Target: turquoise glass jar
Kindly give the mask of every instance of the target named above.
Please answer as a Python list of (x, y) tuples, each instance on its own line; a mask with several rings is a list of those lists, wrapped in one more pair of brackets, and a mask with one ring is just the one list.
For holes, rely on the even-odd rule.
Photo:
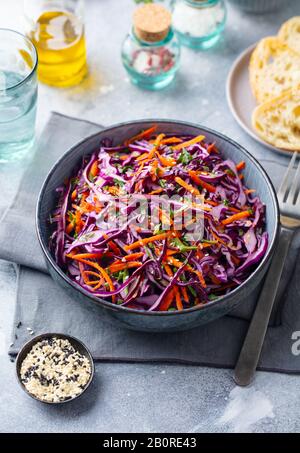
[(217, 43), (224, 29), (226, 21), (226, 8), (223, 0), (173, 0), (172, 5), (172, 19), (173, 27), (180, 40), (183, 45), (196, 49), (200, 49), (205, 50), (210, 48)]
[(122, 58), (123, 64), (129, 75), (132, 82), (142, 88), (150, 90), (159, 90), (169, 85), (173, 80), (179, 67), (180, 55), (180, 47), (178, 39), (171, 27), (166, 37), (163, 41), (153, 42), (149, 42), (143, 41), (137, 37), (134, 28), (127, 36), (122, 47)]
[(138, 7), (133, 14), (133, 25), (132, 30), (126, 37), (122, 47), (122, 60), (132, 82), (142, 88), (150, 90), (159, 90), (169, 85), (173, 80), (179, 67), (180, 55), (180, 46), (179, 41), (172, 28), (172, 15), (166, 8), (161, 5), (151, 3)]

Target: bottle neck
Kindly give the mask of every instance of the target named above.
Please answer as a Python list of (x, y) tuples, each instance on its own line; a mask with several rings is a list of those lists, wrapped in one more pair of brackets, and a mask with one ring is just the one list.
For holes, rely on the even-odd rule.
[(214, 6), (222, 1), (220, 0), (181, 0), (186, 4), (195, 8), (200, 8), (198, 9)]
[(132, 27), (131, 34), (134, 40), (140, 45), (142, 45), (146, 47), (157, 47), (168, 44), (172, 39), (174, 37), (174, 33), (172, 27), (170, 27), (170, 29), (167, 35), (163, 40), (155, 42), (150, 42), (141, 40), (136, 34), (134, 28), (135, 27)]

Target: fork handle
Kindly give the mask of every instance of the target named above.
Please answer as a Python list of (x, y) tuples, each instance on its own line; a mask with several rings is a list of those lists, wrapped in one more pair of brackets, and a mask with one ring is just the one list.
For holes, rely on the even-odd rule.
[(286, 257), (290, 246), (294, 231), (283, 227), (281, 227), (279, 242), (276, 248), (259, 297), (256, 307), (234, 371), (234, 379), (237, 385), (246, 386), (250, 384), (253, 380), (261, 352), (270, 317), (280, 280)]

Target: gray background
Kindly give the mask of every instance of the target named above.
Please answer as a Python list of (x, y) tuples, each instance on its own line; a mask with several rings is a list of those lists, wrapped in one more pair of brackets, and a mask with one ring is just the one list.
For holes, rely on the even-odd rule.
[[(13, 319), (16, 284), (14, 266), (0, 260), (0, 432), (140, 432), (228, 432), (250, 431), (255, 432), (300, 432), (300, 377), (259, 372), (252, 387), (245, 389), (237, 388), (234, 384), (231, 370), (211, 369), (191, 366), (138, 364), (118, 364), (100, 363), (96, 365), (96, 378), (91, 389), (81, 400), (62, 407), (51, 407), (39, 404), (26, 396), (18, 386), (14, 374), (14, 366), (7, 357)], [(225, 96), (225, 80), (232, 62), (243, 49), (265, 35), (276, 33), (281, 22), (293, 15), (300, 15), (300, 0), (289, 1), (281, 12), (258, 16), (246, 15), (229, 6), (228, 21), (225, 36), (216, 48), (204, 53), (196, 53), (187, 49), (182, 50), (182, 67), (174, 84), (162, 93), (143, 92), (130, 84), (120, 62), (120, 45), (129, 27), (131, 12), (134, 6), (133, 0), (86, 0), (86, 27), (90, 68), (90, 76), (81, 86), (66, 90), (58, 90), (40, 85), (37, 131), (38, 135), (52, 110), (108, 125), (120, 121), (150, 117), (174, 118), (202, 123), (225, 133), (243, 145), (271, 169), (271, 176), (276, 186), (288, 161), (285, 157), (278, 156), (249, 138), (233, 120), (227, 106)], [(29, 163), (29, 159), (21, 163), (0, 166), (0, 217), (12, 200), (25, 167)], [(0, 4), (0, 27), (9, 27), (22, 31), (22, 0), (11, 0)]]

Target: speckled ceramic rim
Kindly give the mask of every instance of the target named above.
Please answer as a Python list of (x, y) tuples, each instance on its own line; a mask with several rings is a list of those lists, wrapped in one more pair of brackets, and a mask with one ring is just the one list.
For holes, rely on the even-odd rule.
[[(83, 395), (90, 385), (93, 379), (95, 370), (93, 358), (88, 348), (78, 339), (72, 336), (66, 334), (60, 333), (45, 333), (36, 336), (26, 343), (19, 352), (16, 359), (16, 373), (19, 384), (24, 391), (32, 398), (40, 402), (51, 405), (64, 404), (75, 400)], [(63, 401), (53, 402), (43, 400), (35, 396), (28, 391), (24, 385), (21, 380), (20, 371), (21, 365), (27, 355), (33, 346), (39, 341), (54, 337), (69, 340), (72, 345), (73, 345), (77, 351), (79, 346), (86, 358), (87, 357), (90, 363), (91, 369), (91, 374), (89, 379), (85, 387), (81, 393), (71, 398), (67, 399)]]
[[(273, 253), (279, 231), (279, 208), (276, 193), (273, 185), (269, 177), (266, 172), (258, 162), (249, 152), (236, 142), (230, 139), (224, 135), (209, 128), (191, 122), (162, 119), (144, 119), (120, 123), (104, 129), (86, 138), (67, 151), (53, 166), (45, 180), (38, 198), (36, 213), (36, 229), (40, 245), (48, 262), (55, 271), (62, 279), (76, 290), (83, 294), (96, 304), (104, 306), (113, 311), (117, 311), (135, 314), (141, 316), (178, 316), (215, 306), (229, 299), (234, 295), (242, 291), (243, 289), (254, 276), (259, 273)], [(73, 152), (74, 149), (83, 144), (92, 137), (96, 137), (100, 134), (111, 133), (117, 128), (140, 124), (141, 122), (145, 125), (170, 123), (197, 128), (201, 132), (207, 132), (214, 135), (240, 149), (249, 159), (266, 180), (269, 190), (272, 196), (275, 213), (276, 222), (275, 229), (272, 240), (265, 255), (253, 273), (240, 285), (229, 293), (220, 297), (219, 298), (204, 305), (200, 305), (180, 311), (143, 311), (116, 305), (102, 299), (93, 296), (70, 279), (56, 263), (49, 250), (48, 246), (45, 242), (41, 230), (40, 221), (43, 198), (49, 181), (56, 168), (62, 165), (66, 157)]]

